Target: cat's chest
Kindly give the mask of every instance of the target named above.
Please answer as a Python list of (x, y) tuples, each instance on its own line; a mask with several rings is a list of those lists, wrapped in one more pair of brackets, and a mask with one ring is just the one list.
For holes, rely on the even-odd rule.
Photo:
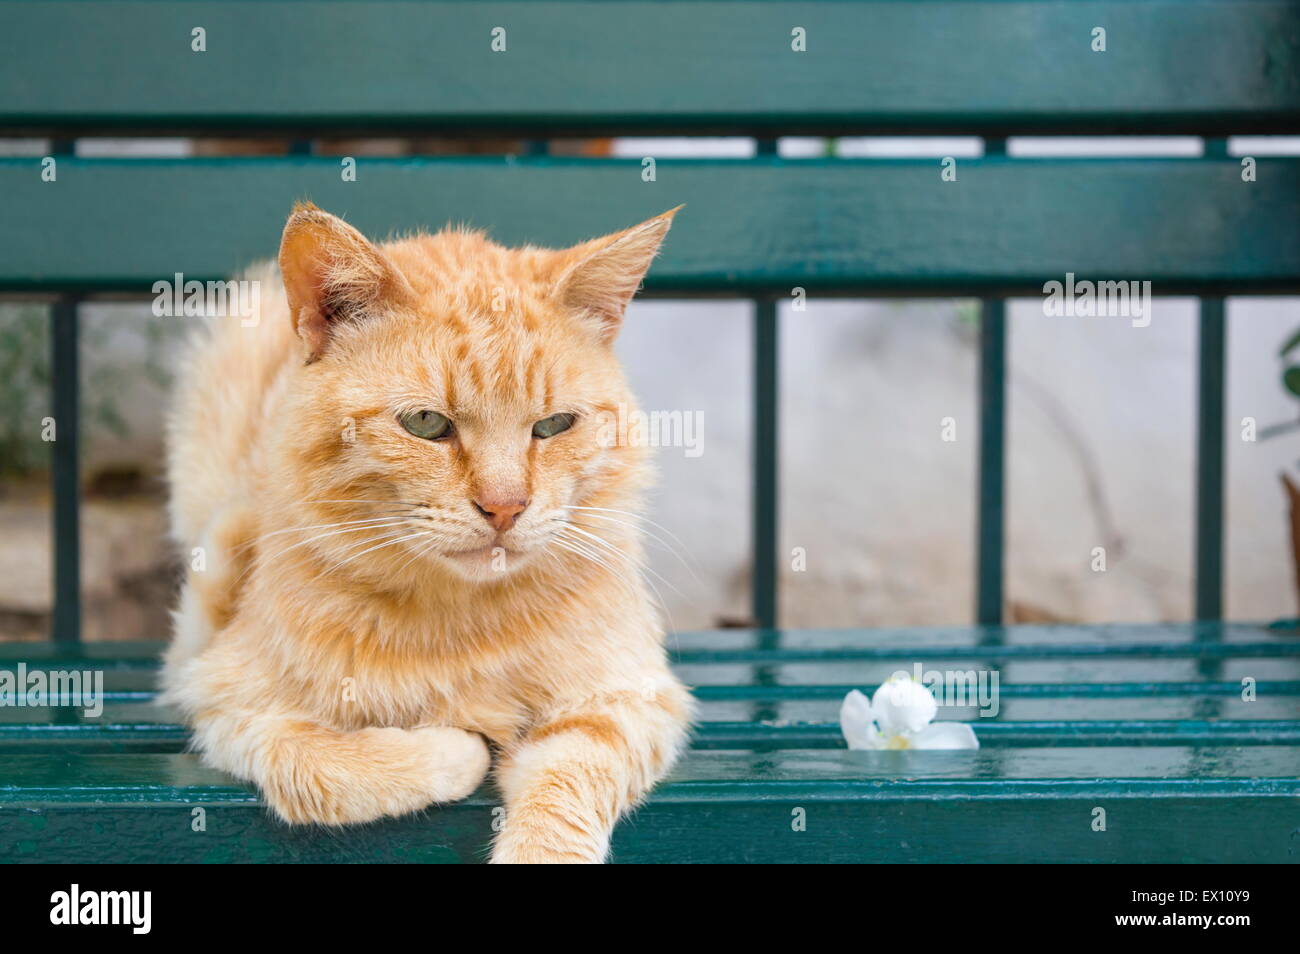
[(478, 664), (457, 654), (443, 654), (427, 651), (390, 653), (360, 652), (340, 665), (333, 678), (324, 684), (318, 679), (314, 693), (329, 722), (347, 730), (370, 726), (393, 726), (409, 728), (426, 725), (451, 725), (479, 732), (496, 742), (506, 742), (527, 727), (532, 704), (526, 692), (521, 692), (522, 681), (511, 666)]
[(583, 656), (562, 631), (537, 616), (525, 621), (486, 611), (453, 614), (375, 602), (363, 613), (322, 612), (312, 631), (310, 651), (296, 658), (312, 657), (316, 663), (305, 676), (318, 714), (328, 723), (344, 729), (378, 726), (414, 727), (426, 725), (449, 725), (480, 732), (496, 742), (506, 742), (528, 728), (533, 715), (547, 706), (554, 685), (572, 683)]

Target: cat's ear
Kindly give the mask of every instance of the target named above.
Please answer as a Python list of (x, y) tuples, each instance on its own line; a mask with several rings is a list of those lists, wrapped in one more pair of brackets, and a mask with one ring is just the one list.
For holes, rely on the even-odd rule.
[(626, 230), (579, 245), (564, 252), (564, 266), (556, 286), (563, 305), (591, 322), (602, 342), (612, 341), (621, 323), (625, 309), (636, 292), (670, 228), (678, 207)]
[(410, 285), (394, 265), (357, 230), (342, 220), (308, 203), (299, 203), (294, 209), (285, 226), (279, 254), (279, 264), (295, 331), (307, 346), (309, 364), (323, 353), (337, 324), (359, 316), (381, 299), (399, 301), (413, 295)]

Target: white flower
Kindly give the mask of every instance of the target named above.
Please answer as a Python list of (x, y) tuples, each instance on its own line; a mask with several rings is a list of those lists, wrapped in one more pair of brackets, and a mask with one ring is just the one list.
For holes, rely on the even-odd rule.
[(841, 729), (850, 749), (978, 749), (979, 743), (970, 725), (960, 722), (933, 722), (939, 706), (929, 689), (906, 674), (896, 674), (878, 688), (871, 700), (857, 690), (850, 691), (843, 701), (840, 713)]

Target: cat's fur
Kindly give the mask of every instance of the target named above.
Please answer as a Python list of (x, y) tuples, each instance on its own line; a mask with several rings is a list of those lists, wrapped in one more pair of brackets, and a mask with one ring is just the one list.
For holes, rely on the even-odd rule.
[[(173, 533), (194, 564), (185, 581), (164, 673), (165, 699), (183, 710), (206, 762), (257, 784), (271, 810), (290, 823), (347, 824), (403, 814), (468, 795), (485, 779), (492, 749), (506, 812), (490, 858), (495, 862), (598, 862), (605, 858), (613, 825), (668, 770), (682, 745), (691, 713), (690, 696), (666, 666), (662, 630), (639, 572), (642, 557), (635, 515), (648, 474), (644, 448), (600, 436), (601, 420), (635, 404), (610, 346), (623, 313), (671, 224), (671, 212), (625, 231), (560, 251), (504, 248), (471, 231), (451, 230), (375, 245), (338, 218), (308, 205), (295, 209), (285, 228), (279, 263), (246, 276), (262, 282), (260, 320), (216, 319), (189, 356), (171, 419), (169, 460)], [(428, 408), (455, 422), (451, 439), (427, 441), (404, 430), (398, 415)], [(533, 423), (561, 411), (578, 415), (571, 429), (547, 439), (532, 437)], [(499, 515), (527, 502), (513, 523)]]

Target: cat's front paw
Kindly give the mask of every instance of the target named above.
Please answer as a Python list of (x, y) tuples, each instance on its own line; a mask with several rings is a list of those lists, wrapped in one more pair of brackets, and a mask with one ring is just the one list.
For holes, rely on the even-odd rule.
[(474, 791), (487, 775), (491, 754), (481, 735), (451, 727), (428, 727), (419, 729), (369, 728), (317, 738), (314, 744), (289, 747), (261, 787), (269, 807), (284, 820), (294, 824), (311, 823), (341, 825), (369, 822), (380, 818), (402, 816), (434, 804), (459, 800)]
[(589, 831), (584, 826), (546, 817), (535, 818), (525, 817), (512, 820), (508, 816), (506, 825), (494, 844), (489, 861), (490, 864), (600, 864), (604, 862), (608, 846), (606, 840)]
[(427, 748), (430, 760), (429, 772), (434, 783), (434, 802), (447, 802), (460, 800), (468, 796), (482, 784), (490, 768), (491, 754), (485, 739), (479, 734), (452, 727), (426, 727), (409, 731)]
[(512, 843), (499, 842), (493, 849), (489, 860), (489, 864), (603, 864), (603, 852), (580, 851), (534, 843), (519, 841)]

